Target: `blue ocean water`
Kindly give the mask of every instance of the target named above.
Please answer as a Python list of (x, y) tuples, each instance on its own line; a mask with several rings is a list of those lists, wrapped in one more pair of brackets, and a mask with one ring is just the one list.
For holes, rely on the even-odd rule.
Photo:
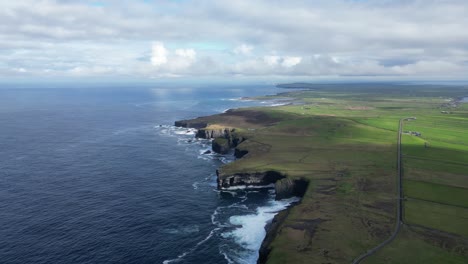
[(216, 191), (215, 169), (233, 158), (229, 155), (223, 156), (203, 153), (210, 148), (210, 141), (194, 139), (193, 130), (172, 127), (173, 121), (222, 112), (229, 108), (272, 104), (267, 102), (236, 100), (241, 97), (278, 93), (280, 89), (270, 86), (153, 87), (149, 86), (123, 87), (41, 87), (19, 88), (0, 87), (0, 263), (255, 263), (259, 246), (265, 234), (263, 226), (277, 211), (286, 207), (291, 201), (274, 201), (272, 189)]

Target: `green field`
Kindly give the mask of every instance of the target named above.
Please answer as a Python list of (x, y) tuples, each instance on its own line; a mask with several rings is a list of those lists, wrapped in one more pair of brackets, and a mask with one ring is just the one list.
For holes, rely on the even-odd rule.
[(468, 104), (455, 104), (452, 99), (468, 95), (468, 87), (354, 84), (350, 85), (309, 85), (307, 90), (282, 94), (280, 98), (288, 98), (300, 103), (284, 106), (245, 109), (207, 118), (208, 123), (220, 126), (234, 127), (247, 138), (238, 148), (249, 151), (245, 157), (221, 168), (219, 172), (226, 175), (242, 172), (278, 171), (292, 178), (306, 179), (310, 184), (300, 204), (292, 208), (271, 245), (268, 263), (349, 263), (390, 236), (396, 223), (397, 185), (397, 138), (399, 119), (413, 117), (417, 119), (403, 122), (403, 131), (419, 132), (420, 136), (405, 134), (402, 138), (403, 188), (404, 200), (403, 228), (395, 240), (364, 262), (369, 263), (468, 263), (468, 132)]

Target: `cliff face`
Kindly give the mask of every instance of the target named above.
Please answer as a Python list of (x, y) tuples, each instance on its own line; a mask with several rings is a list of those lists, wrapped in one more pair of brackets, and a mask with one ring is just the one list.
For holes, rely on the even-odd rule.
[(280, 229), (281, 225), (289, 214), (290, 210), (290, 208), (289, 207), (288, 209), (281, 211), (273, 218), (272, 222), (268, 224), (265, 228), (267, 231), (267, 233), (263, 241), (259, 250), (259, 257), (257, 261), (258, 264), (263, 264), (267, 262), (269, 253), (271, 252), (271, 248), (270, 246)]
[[(193, 128), (197, 129), (196, 137), (206, 139), (214, 139), (212, 143), (212, 147), (213, 151), (222, 154), (228, 153), (231, 149), (236, 147), (246, 139), (242, 136), (238, 134), (234, 128), (215, 128), (217, 129), (210, 128), (208, 123), (202, 121), (196, 120), (188, 120), (176, 121), (174, 126), (188, 128)], [(247, 153), (236, 153), (236, 158)]]
[(212, 147), (213, 151), (222, 154), (228, 153), (231, 149), (236, 147), (246, 139), (237, 133), (235, 129), (230, 128), (216, 129), (202, 128), (197, 130), (196, 137), (199, 138), (210, 139), (214, 139), (212, 142)]
[[(308, 180), (302, 178), (296, 179), (292, 179), (281, 173), (276, 171), (250, 172), (241, 172), (230, 174), (223, 173), (222, 169), (216, 171), (217, 175), (217, 183), (218, 189), (224, 189), (239, 186), (263, 186), (273, 184), (275, 185), (276, 199), (277, 200), (293, 197), (294, 196), (303, 197), (309, 184)], [(246, 138), (237, 133), (235, 129), (229, 128), (217, 128), (215, 129), (209, 128), (207, 123), (190, 120), (177, 121), (175, 125), (181, 127), (197, 128), (196, 138), (212, 139), (212, 151), (223, 154), (228, 153), (231, 149), (235, 148), (234, 154), (236, 158), (241, 158), (249, 153), (248, 148), (238, 147)], [(271, 250), (270, 244), (275, 238), (280, 229), (283, 222), (289, 213), (290, 208), (277, 214), (272, 221), (266, 228), (267, 234), (260, 248), (258, 263), (266, 263), (269, 253)]]
[(221, 129), (217, 129), (199, 128), (196, 134), (197, 139), (198, 138), (210, 139), (219, 137), (228, 138), (232, 135), (230, 134), (236, 130), (234, 129), (225, 128)]
[(229, 140), (223, 137), (216, 137), (212, 142), (212, 150), (217, 153), (223, 154), (227, 154), (231, 150), (231, 146)]
[(271, 171), (250, 173), (237, 173), (229, 175), (224, 174), (218, 170), (217, 173), (218, 188), (222, 189), (239, 186), (262, 186), (276, 183), (280, 179), (285, 178), (285, 176), (275, 171)]
[(284, 175), (276, 171), (271, 171), (248, 173), (224, 174), (218, 170), (217, 173), (218, 188), (223, 189), (238, 186), (262, 186), (271, 184), (275, 184), (276, 199), (278, 200), (288, 198), (295, 196), (302, 197), (306, 192), (309, 182), (304, 179), (294, 179), (288, 178)]
[(182, 120), (180, 121), (175, 121), (175, 124), (173, 124), (177, 127), (192, 128), (198, 129), (205, 128), (208, 124), (205, 122), (196, 121), (190, 120)]
[(283, 178), (283, 179), (276, 181), (275, 186), (276, 195), (276, 199), (278, 200), (295, 196), (299, 197), (303, 197), (307, 189), (309, 182), (306, 180), (301, 178), (299, 179)]

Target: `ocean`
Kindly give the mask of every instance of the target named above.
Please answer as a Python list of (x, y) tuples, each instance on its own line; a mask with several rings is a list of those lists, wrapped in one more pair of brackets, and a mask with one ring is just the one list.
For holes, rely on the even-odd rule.
[(194, 139), (194, 130), (172, 127), (174, 121), (223, 112), (227, 109), (260, 105), (272, 105), (278, 102), (240, 100), (241, 97), (273, 94), (283, 91), (273, 86), (231, 86), (213, 85), (201, 87), (180, 86), (172, 87), (141, 85), (123, 87), (79, 85), (72, 86), (15, 88), (2, 85), (0, 92), (0, 263), (256, 263), (258, 249), (265, 235), (264, 225), (279, 211), (287, 207), (293, 200), (274, 201), (274, 190), (268, 189), (217, 191), (215, 169), (234, 160), (232, 155), (203, 154), (211, 148), (210, 141)]

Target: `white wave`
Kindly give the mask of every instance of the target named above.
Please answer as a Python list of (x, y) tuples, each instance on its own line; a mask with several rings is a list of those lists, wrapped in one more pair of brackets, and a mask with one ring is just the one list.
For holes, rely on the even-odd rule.
[(274, 188), (275, 188), (275, 184), (271, 183), (273, 184), (263, 185), (249, 185), (233, 186), (220, 189), (223, 191), (241, 190), (256, 189)]
[(235, 159), (236, 158), (232, 155), (228, 155), (230, 156), (220, 156), (219, 159), (222, 163), (227, 164), (233, 162)]
[(230, 258), (229, 257), (226, 252), (224, 252), (220, 250), (220, 254), (222, 254), (227, 262), (229, 263), (227, 264), (235, 264), (234, 260), (233, 260)]
[(177, 129), (179, 130), (174, 130), (174, 134), (181, 135), (195, 135), (197, 131), (196, 129), (195, 129), (190, 128), (181, 130)]
[(279, 106), (283, 106), (289, 104), (287, 103), (275, 103), (268, 105), (272, 107)]
[(199, 154), (204, 155), (214, 155), (214, 153), (211, 149), (211, 147), (209, 148), (207, 148), (202, 145), (201, 147), (205, 147), (204, 148), (199, 150)]
[(219, 230), (221, 228), (216, 228), (212, 230), (211, 230), (207, 237), (199, 242), (193, 247), (187, 251), (186, 251), (175, 258), (174, 259), (166, 260), (163, 261), (163, 264), (175, 263), (179, 262), (189, 254), (194, 252), (198, 247), (207, 241), (213, 236), (215, 232)]
[(267, 206), (258, 207), (255, 214), (241, 215), (235, 215), (230, 217), (229, 220), (230, 224), (238, 227), (231, 231), (222, 233), (222, 237), (229, 239), (233, 239), (236, 243), (240, 245), (247, 251), (243, 259), (245, 263), (256, 263), (258, 256), (258, 251), (266, 234), (265, 225), (272, 220), (275, 215), (280, 211), (285, 209), (291, 204), (300, 200), (297, 196), (292, 198), (277, 201), (271, 200)]
[(178, 136), (188, 136), (192, 137), (196, 134), (197, 130), (192, 128), (186, 128), (178, 127), (170, 125), (157, 125), (159, 126), (154, 126), (154, 127), (159, 133), (163, 135)]
[(248, 210), (249, 209), (246, 205), (242, 204), (234, 203), (234, 204), (227, 206), (230, 208), (236, 208)]

